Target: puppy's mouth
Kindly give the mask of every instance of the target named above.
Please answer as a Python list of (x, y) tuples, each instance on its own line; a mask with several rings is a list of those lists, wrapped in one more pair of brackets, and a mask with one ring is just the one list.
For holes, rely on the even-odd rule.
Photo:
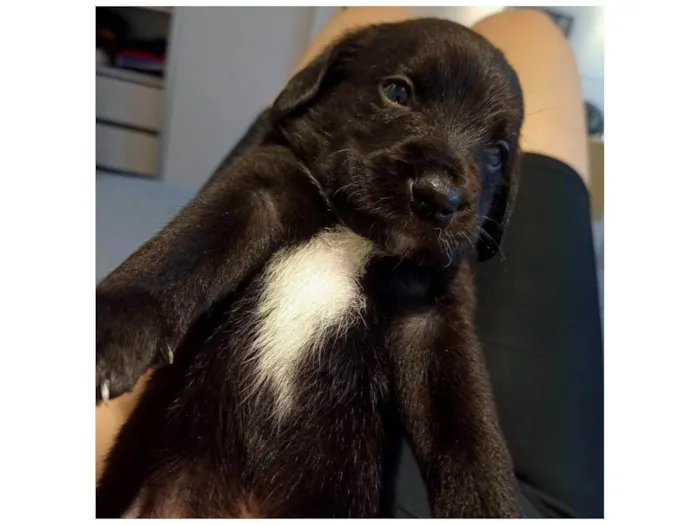
[(464, 228), (464, 217), (456, 217), (449, 221), (445, 221), (443, 216), (439, 214), (437, 222), (425, 218), (432, 213), (427, 211), (425, 205), (402, 199), (403, 195), (384, 196), (378, 199), (368, 198), (361, 190), (349, 188), (347, 193), (336, 194), (333, 199), (336, 212), (344, 223), (353, 230), (371, 240), (379, 251), (389, 256), (412, 261), (421, 265), (447, 266), (460, 260), (473, 251), (475, 242), (472, 235), (468, 233), (472, 228)]
[(434, 228), (429, 231), (410, 228), (401, 228), (391, 227), (386, 230), (386, 237), (381, 244), (387, 253), (403, 259), (408, 259), (422, 265), (433, 265), (448, 266), (459, 261), (463, 258), (474, 252), (474, 242), (469, 235), (453, 232), (440, 228)]
[[(335, 156), (332, 168), (335, 173), (346, 173), (334, 192), (327, 194), (338, 217), (350, 228), (373, 241), (377, 248), (388, 255), (425, 264), (448, 264), (473, 251), (472, 218), (467, 204), (473, 197), (459, 186), (449, 164), (429, 163), (417, 154), (412, 156), (400, 155), (400, 161), (380, 155), (368, 159), (350, 148)], [(416, 163), (407, 163), (406, 158), (413, 159)]]

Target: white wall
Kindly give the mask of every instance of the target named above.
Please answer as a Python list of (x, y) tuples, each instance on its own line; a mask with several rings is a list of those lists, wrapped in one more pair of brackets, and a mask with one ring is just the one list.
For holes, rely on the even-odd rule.
[(198, 188), (203, 184), (260, 111), (272, 101), (287, 79), (287, 75), (307, 44), (313, 21), (314, 9), (307, 7), (177, 7), (175, 13), (175, 21), (172, 37), (171, 61), (168, 66), (167, 95), (169, 120), (164, 131), (163, 180), (181, 186)]
[(581, 77), (584, 98), (594, 104), (602, 111), (604, 110), (604, 6), (553, 6), (549, 9), (575, 18), (574, 24), (569, 39), (576, 58), (578, 70)]
[(102, 173), (98, 171), (96, 177), (96, 223), (96, 278), (98, 283), (109, 274), (140, 246), (163, 228), (196, 194), (196, 190), (169, 185), (159, 181)]
[(341, 8), (336, 6), (316, 6), (314, 9), (313, 19), (310, 32), (310, 40), (316, 37), (322, 28), (329, 23), (335, 14), (340, 11)]

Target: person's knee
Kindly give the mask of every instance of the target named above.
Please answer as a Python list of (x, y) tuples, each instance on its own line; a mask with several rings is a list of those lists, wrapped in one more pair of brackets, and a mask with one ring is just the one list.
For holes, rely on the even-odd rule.
[(520, 42), (526, 45), (514, 46), (525, 50), (539, 48), (548, 48), (550, 53), (554, 53), (560, 56), (563, 52), (571, 63), (575, 62), (573, 51), (566, 37), (561, 29), (549, 15), (539, 10), (533, 9), (508, 9), (479, 21), (473, 28), (488, 39), (493, 40), (494, 45), (505, 44), (510, 54), (518, 51), (509, 43)]
[(526, 115), (522, 130), (522, 146), (525, 151), (542, 154), (558, 159), (571, 166), (580, 174), (584, 182), (588, 182), (588, 157), (586, 137), (585, 111), (580, 79), (574, 54), (564, 34), (553, 20), (545, 13), (532, 9), (509, 9), (480, 21), (473, 28), (502, 51), (518, 75), (523, 89)]
[(513, 9), (508, 11), (524, 24), (531, 26), (543, 31), (547, 31), (554, 30), (559, 31), (558, 27), (550, 16), (540, 10), (534, 9)]
[(478, 22), (475, 26), (477, 30), (483, 27), (497, 25), (503, 25), (512, 30), (527, 32), (531, 32), (538, 35), (551, 35), (552, 37), (562, 39), (564, 36), (561, 30), (549, 15), (539, 10), (526, 8), (522, 9), (508, 9), (487, 17)]

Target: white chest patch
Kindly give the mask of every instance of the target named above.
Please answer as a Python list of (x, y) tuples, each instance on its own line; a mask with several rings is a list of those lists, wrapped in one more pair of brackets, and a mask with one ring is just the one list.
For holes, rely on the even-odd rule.
[(322, 346), (325, 341), (343, 334), (362, 313), (366, 303), (358, 281), (363, 272), (372, 247), (371, 242), (344, 227), (319, 233), (307, 243), (278, 253), (273, 257), (265, 273), (262, 293), (259, 301), (257, 331), (252, 344), (258, 363), (258, 386), (264, 382), (272, 386), (277, 396), (277, 416), (284, 416), (294, 401), (295, 372), (301, 359)]

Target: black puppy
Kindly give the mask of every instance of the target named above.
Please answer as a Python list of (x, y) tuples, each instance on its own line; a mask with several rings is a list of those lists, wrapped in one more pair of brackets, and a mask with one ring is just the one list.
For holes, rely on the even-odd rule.
[(365, 28), (340, 40), (290, 81), (246, 146), (173, 221), (104, 280), (97, 289), (97, 402), (129, 391), (148, 367), (157, 368), (136, 410), (119, 435), (97, 490), (97, 516), (204, 517), (370, 517), (379, 515), (386, 443), (392, 421), (399, 422), (422, 471), (435, 517), (517, 517), (511, 462), (499, 429), (482, 352), (475, 337), (472, 263), (496, 253), (513, 198), (523, 104), (518, 79), (501, 54), (482, 38), (458, 24), (430, 19)]

